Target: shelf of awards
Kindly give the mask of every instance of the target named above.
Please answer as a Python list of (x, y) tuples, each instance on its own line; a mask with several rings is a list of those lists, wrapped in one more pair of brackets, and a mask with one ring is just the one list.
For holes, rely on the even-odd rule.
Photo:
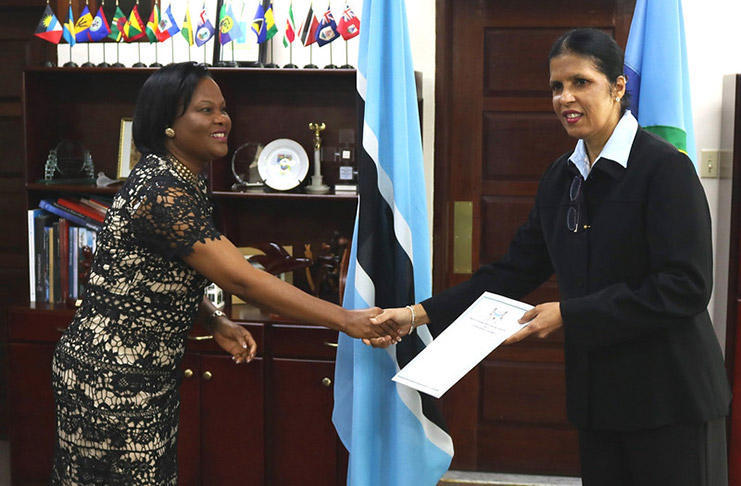
[[(213, 163), (209, 173), (210, 187), (218, 198), (273, 198), (308, 199), (327, 196), (320, 194), (306, 194), (313, 185), (314, 170), (319, 160), (324, 184), (333, 198), (353, 199), (353, 191), (332, 194), (336, 184), (354, 187), (357, 179), (354, 157), (356, 114), (356, 75), (354, 70), (292, 70), (249, 68), (213, 68), (211, 72), (225, 97), (232, 122), (232, 129), (229, 139), (230, 152), (228, 156)], [(50, 160), (56, 160), (51, 151), (59, 151), (60, 144), (66, 143), (74, 148), (57, 157), (59, 165), (84, 158), (93, 164), (89, 170), (96, 176), (101, 172), (113, 179), (124, 177), (138, 160), (138, 154), (132, 144), (130, 125), (139, 89), (154, 70), (149, 68), (102, 69), (88, 68), (51, 68), (31, 67), (24, 71), (24, 98), (26, 181), (29, 192), (80, 192), (98, 194), (113, 194), (116, 188), (101, 188), (91, 185), (66, 184), (59, 174), (50, 174)], [(298, 186), (289, 190), (246, 195), (232, 190), (237, 180), (233, 166), (238, 161), (256, 171), (258, 151), (252, 159), (237, 161), (235, 156), (243, 147), (266, 147), (279, 141), (294, 143), (302, 152), (304, 168)], [(323, 126), (320, 150), (315, 149), (316, 131), (309, 126)], [(281, 163), (284, 152), (276, 151), (268, 162), (274, 165)], [(42, 184), (45, 179), (52, 183)]]

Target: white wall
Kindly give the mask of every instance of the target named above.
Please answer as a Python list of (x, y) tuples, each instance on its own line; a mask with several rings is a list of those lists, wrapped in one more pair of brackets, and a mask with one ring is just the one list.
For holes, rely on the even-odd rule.
[[(721, 149), (721, 115), (723, 75), (741, 72), (741, 32), (736, 24), (741, 17), (741, 3), (737, 0), (685, 0), (683, 4), (685, 23), (692, 102), (698, 160), (702, 149)], [(711, 210), (714, 229), (715, 283), (710, 309), (721, 344), (725, 345), (728, 273), (728, 243), (730, 222), (728, 218), (730, 201), (725, 195), (730, 192), (722, 186), (731, 184), (728, 179), (702, 179)]]

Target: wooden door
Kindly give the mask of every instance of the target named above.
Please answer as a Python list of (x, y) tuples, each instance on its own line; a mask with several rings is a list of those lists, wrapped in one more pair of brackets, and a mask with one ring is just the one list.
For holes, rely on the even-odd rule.
[[(621, 46), (625, 45), (635, 0), (561, 0), (555, 3), (536, 0), (439, 0), (437, 4), (437, 32), (434, 284), (436, 292), (465, 280), (480, 264), (494, 261), (504, 254), (512, 237), (531, 209), (540, 175), (553, 160), (574, 146), (576, 141), (567, 137), (552, 111), (547, 57), (551, 44), (564, 32), (576, 27), (599, 27), (614, 36)], [(454, 469), (545, 474), (579, 475), (576, 432), (566, 423), (562, 333), (543, 340), (534, 339), (495, 351), (443, 398), (443, 407), (455, 445)], [(534, 304), (558, 299), (557, 285), (552, 279), (524, 300)]]

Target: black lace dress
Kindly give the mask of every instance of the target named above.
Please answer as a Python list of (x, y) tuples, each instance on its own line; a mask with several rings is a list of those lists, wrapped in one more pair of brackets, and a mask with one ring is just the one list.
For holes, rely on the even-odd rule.
[(207, 280), (181, 261), (197, 242), (220, 237), (212, 222), (212, 207), (206, 195), (205, 180), (194, 180), (184, 167), (150, 154), (139, 162), (115, 197), (99, 237), (88, 288), (75, 318), (58, 343), (53, 360), (53, 385), (56, 403), (57, 439), (52, 476), (52, 485), (177, 485), (177, 429), (179, 417), (179, 375), (177, 369), (184, 353), (185, 339), (197, 312)]

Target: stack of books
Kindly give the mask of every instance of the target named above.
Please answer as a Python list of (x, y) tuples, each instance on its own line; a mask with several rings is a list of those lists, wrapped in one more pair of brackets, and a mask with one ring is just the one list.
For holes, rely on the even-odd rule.
[(39, 208), (28, 210), (29, 300), (33, 302), (47, 302), (62, 303), (79, 298), (84, 290), (95, 250), (98, 231), (102, 229), (106, 212), (111, 204), (110, 200), (100, 197), (77, 198), (63, 197), (55, 200), (45, 199), (40, 201)]

